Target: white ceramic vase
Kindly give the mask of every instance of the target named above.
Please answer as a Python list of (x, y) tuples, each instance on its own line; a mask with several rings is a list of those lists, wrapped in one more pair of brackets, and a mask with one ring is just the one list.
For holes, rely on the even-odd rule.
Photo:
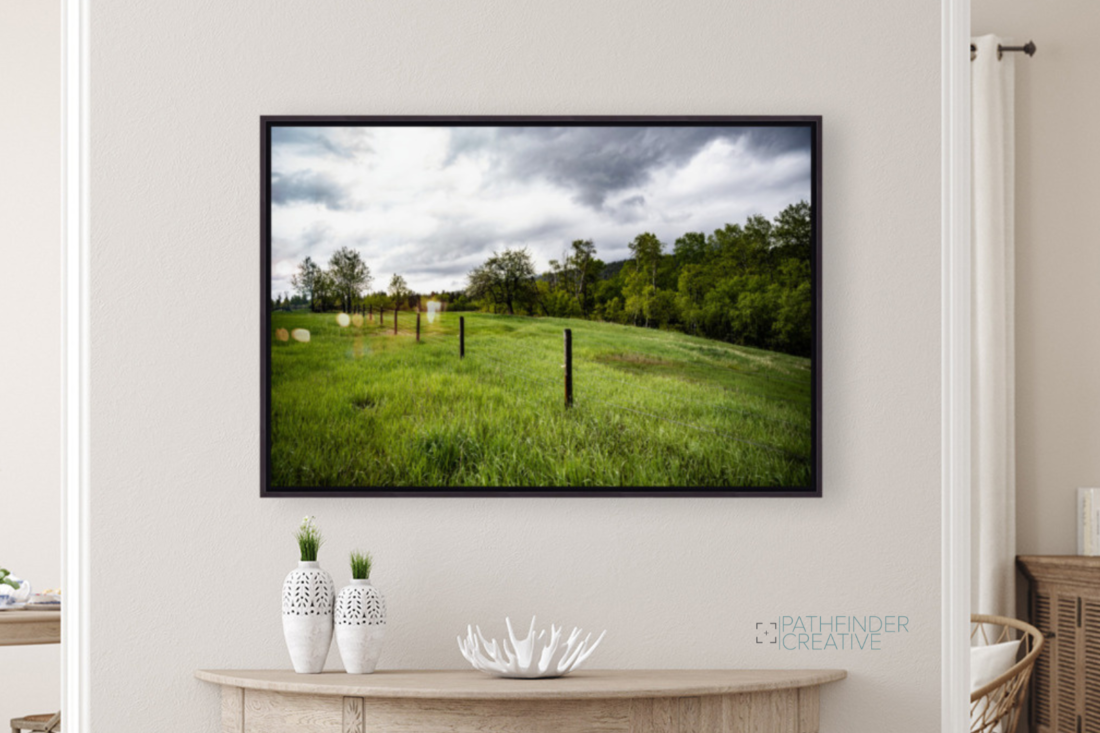
[(8, 575), (6, 579), (19, 584), (19, 588), (13, 588), (9, 585), (5, 583), (0, 583), (0, 607), (9, 606), (20, 606), (26, 603), (30, 599), (32, 589), (30, 583), (13, 575)]
[(295, 672), (313, 674), (321, 673), (330, 647), (333, 633), (334, 583), (329, 573), (322, 569), (316, 561), (301, 561), (296, 569), (289, 573), (283, 585), (282, 608), (284, 636)]
[(369, 579), (353, 579), (350, 585), (341, 590), (336, 600), (335, 621), (337, 643), (345, 669), (349, 674), (369, 674), (374, 672), (381, 652), (386, 631), (386, 610), (384, 597), (372, 584)]

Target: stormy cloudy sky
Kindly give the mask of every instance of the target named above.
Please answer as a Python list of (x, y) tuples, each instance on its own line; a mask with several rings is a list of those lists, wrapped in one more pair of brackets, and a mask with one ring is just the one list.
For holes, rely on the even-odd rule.
[(757, 213), (772, 217), (787, 205), (810, 197), (810, 138), (808, 128), (682, 127), (326, 127), (273, 128), (272, 135), (272, 294), (291, 293), (290, 277), (307, 254), (324, 267), (335, 250), (344, 245), (357, 249), (371, 268), (374, 290), (385, 290), (393, 273), (402, 274), (415, 292), (464, 288), (466, 273), (502, 247), (527, 246), (540, 273), (576, 239), (593, 239), (599, 257), (607, 262), (629, 258), (628, 244), (639, 232), (654, 232), (671, 252), (675, 239), (689, 231), (709, 232)]

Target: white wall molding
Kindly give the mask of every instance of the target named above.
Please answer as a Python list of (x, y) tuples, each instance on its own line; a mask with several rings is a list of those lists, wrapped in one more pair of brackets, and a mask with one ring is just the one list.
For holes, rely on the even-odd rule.
[(970, 250), (970, 0), (943, 0), (942, 5), (942, 370), (942, 629), (941, 634), (942, 732), (961, 733), (969, 729), (970, 490), (971, 467), (970, 460), (970, 323), (971, 273)]
[(80, 733), (89, 730), (89, 629), (88, 420), (88, 113), (88, 15), (90, 0), (63, 0), (62, 31), (63, 199), (63, 266), (64, 270), (63, 307), (63, 453), (64, 459), (62, 560), (65, 598), (62, 615), (62, 649), (63, 665), (62, 698), (65, 732)]

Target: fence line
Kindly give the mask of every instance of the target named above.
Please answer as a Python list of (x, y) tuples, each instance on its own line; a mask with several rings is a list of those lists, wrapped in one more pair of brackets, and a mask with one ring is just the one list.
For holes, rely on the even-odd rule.
[[(769, 401), (779, 401), (801, 406), (810, 399), (810, 394), (798, 399), (770, 395), (735, 387), (724, 387), (720, 385), (707, 385), (707, 388), (725, 390)], [(531, 346), (534, 348), (524, 350), (549, 359), (556, 358), (553, 352), (532, 344), (524, 344), (524, 346)], [(593, 366), (592, 362), (582, 362), (580, 363), (585, 365), (581, 372), (585, 371), (588, 367)], [(604, 377), (613, 381), (619, 381), (624, 384), (628, 384), (628, 382), (610, 377)], [(685, 381), (695, 384), (703, 384), (697, 380), (685, 379)], [(747, 373), (735, 372), (739, 376), (754, 376)], [(727, 371), (734, 371), (727, 368), (721, 367)], [(594, 376), (605, 376), (597, 374)]]
[[(684, 427), (708, 433), (756, 447), (780, 453), (797, 460), (808, 462), (809, 458), (788, 449), (694, 424), (688, 423), (598, 398), (589, 396), (580, 400), (581, 405), (589, 400), (603, 404), (610, 407), (661, 420)], [(534, 379), (545, 382), (557, 387), (561, 386), (554, 380), (536, 375), (527, 374), (483, 353), (477, 355), (493, 362), (497, 368), (509, 372), (513, 375), (522, 379)]]
[[(582, 398), (582, 404), (591, 401), (615, 409), (630, 412), (641, 416), (659, 420), (697, 431), (704, 432), (761, 449), (773, 451), (802, 462), (809, 462), (810, 458), (785, 448), (706, 427), (678, 420), (592, 396)], [(718, 404), (707, 403), (671, 394), (665, 390), (647, 388), (683, 406), (692, 405), (727, 410), (768, 422), (779, 422), (803, 431), (810, 428), (789, 421)], [(561, 389), (562, 383), (556, 378), (523, 371), (479, 348), (470, 355), (491, 362), (499, 372), (505, 372), (524, 380), (535, 380)], [(705, 385), (709, 389), (715, 389), (745, 395), (754, 399), (781, 401), (796, 404), (800, 402), (795, 400), (758, 394), (735, 388), (724, 387), (717, 385)], [(399, 313), (420, 313), (414, 310), (402, 311), (392, 309), (393, 334), (416, 335), (419, 341), (422, 334), (418, 318), (417, 331), (400, 331), (399, 326)], [(605, 380), (632, 387), (638, 386), (627, 381), (594, 371), (590, 376), (598, 380)], [(537, 344), (531, 349), (523, 349), (528, 352), (526, 359), (532, 356), (545, 357), (549, 362), (553, 357), (551, 351), (542, 351)], [(377, 328), (385, 333), (390, 330), (383, 322), (384, 312), (380, 310)], [(437, 331), (428, 335), (433, 336), (432, 341), (440, 341), (448, 334)], [(758, 376), (724, 367), (719, 367), (742, 376)], [(567, 404), (573, 404), (571, 390), (566, 386)], [(568, 364), (569, 339), (566, 335), (566, 361)], [(696, 380), (683, 380), (693, 384), (704, 384)], [(525, 343), (520, 348), (533, 345)], [(587, 366), (581, 372), (587, 372)], [(792, 381), (781, 379), (777, 381)]]
[[(680, 395), (674, 395), (665, 390), (647, 386), (646, 388), (681, 403), (688, 403), (713, 409), (724, 410), (764, 421), (784, 424), (798, 431), (809, 431), (813, 426), (809, 424), (800, 424), (793, 421), (714, 403), (707, 403)], [(707, 389), (718, 389), (743, 395), (755, 400), (770, 401), (779, 401), (800, 406), (803, 402), (739, 389), (707, 384)], [(548, 361), (553, 358), (553, 353), (535, 344), (523, 344), (519, 347), (527, 352), (526, 357), (531, 358), (535, 356), (544, 358)], [(597, 372), (592, 372), (588, 377), (634, 388), (639, 386), (635, 383)], [(486, 352), (484, 345), (474, 353), (499, 363), (503, 362)], [(579, 370), (574, 366), (575, 373), (582, 377), (593, 364), (589, 363)], [(554, 379), (525, 373), (525, 376), (549, 381)], [(684, 380), (694, 384), (703, 384), (695, 380)]]

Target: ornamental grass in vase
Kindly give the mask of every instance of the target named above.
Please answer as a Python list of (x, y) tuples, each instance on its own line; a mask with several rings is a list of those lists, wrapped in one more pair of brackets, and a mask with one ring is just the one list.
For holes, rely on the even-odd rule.
[(318, 552), (324, 541), (313, 517), (305, 516), (295, 534), (300, 554), (298, 566), (287, 575), (283, 585), (282, 610), (284, 636), (295, 672), (313, 674), (322, 672), (332, 639), (333, 629), (334, 586), (332, 578), (317, 562)]
[(0, 567), (0, 607), (24, 605), (31, 598), (31, 586), (29, 582), (13, 575), (6, 569)]
[(374, 672), (381, 652), (386, 631), (386, 613), (385, 598), (371, 582), (372, 557), (370, 553), (357, 551), (350, 554), (350, 563), (352, 574), (352, 583), (341, 590), (336, 600), (335, 621), (337, 643), (345, 669), (349, 674), (369, 674)]

